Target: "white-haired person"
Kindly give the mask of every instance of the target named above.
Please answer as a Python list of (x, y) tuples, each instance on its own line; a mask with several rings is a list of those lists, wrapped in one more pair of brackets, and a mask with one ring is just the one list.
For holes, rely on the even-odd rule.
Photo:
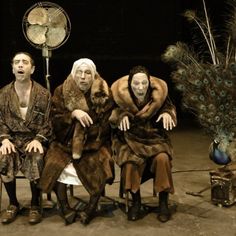
[[(111, 157), (110, 138), (110, 126), (108, 121), (113, 105), (113, 101), (110, 89), (105, 80), (101, 78), (96, 69), (94, 62), (87, 58), (82, 58), (74, 62), (71, 72), (65, 81), (55, 89), (52, 99), (52, 108), (51, 113), (55, 138), (51, 144), (46, 156), (46, 161), (41, 180), (40, 186), (45, 193), (54, 190), (57, 196), (59, 208), (62, 217), (63, 217), (66, 225), (75, 222), (78, 215), (82, 224), (88, 224), (93, 217), (96, 210), (98, 201), (107, 183), (112, 184), (114, 177), (114, 163)], [(72, 185), (83, 185), (88, 192), (90, 197), (87, 207), (83, 211), (78, 212), (70, 206), (67, 195), (67, 184)]]

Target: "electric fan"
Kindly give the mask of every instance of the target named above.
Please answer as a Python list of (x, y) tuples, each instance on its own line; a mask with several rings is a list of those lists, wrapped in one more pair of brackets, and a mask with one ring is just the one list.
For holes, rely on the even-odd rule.
[(52, 54), (52, 50), (57, 49), (65, 43), (69, 37), (71, 30), (71, 23), (69, 18), (66, 12), (58, 5), (54, 3), (50, 2), (38, 2), (29, 8), (25, 13), (23, 17), (22, 26), (23, 32), (25, 37), (30, 44), (36, 48), (42, 50), (42, 56), (45, 58), (46, 66), (45, 78), (47, 87), (50, 91), (49, 72), (49, 59)]

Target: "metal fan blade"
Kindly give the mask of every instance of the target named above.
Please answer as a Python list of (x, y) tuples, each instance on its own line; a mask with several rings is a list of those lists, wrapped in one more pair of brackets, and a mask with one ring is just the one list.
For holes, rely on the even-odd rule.
[(49, 29), (48, 27), (48, 30), (46, 34), (46, 45), (50, 47), (55, 47), (62, 43), (65, 38), (66, 34), (66, 32), (64, 28), (62, 27), (58, 27), (54, 28), (50, 27)]
[(38, 8), (35, 8), (29, 12), (27, 19), (30, 24), (35, 24), (42, 25), (46, 24), (49, 20), (48, 14), (47, 10), (41, 7), (36, 7)]
[(42, 44), (46, 42), (46, 35), (45, 35), (47, 31), (47, 27), (39, 25), (30, 25), (27, 30), (26, 32), (27, 36), (29, 39), (31, 41), (36, 44)]
[(48, 24), (46, 24), (50, 27), (61, 27), (65, 28), (67, 25), (67, 20), (64, 14), (60, 9), (51, 7), (52, 8), (48, 8), (48, 19), (49, 17)]

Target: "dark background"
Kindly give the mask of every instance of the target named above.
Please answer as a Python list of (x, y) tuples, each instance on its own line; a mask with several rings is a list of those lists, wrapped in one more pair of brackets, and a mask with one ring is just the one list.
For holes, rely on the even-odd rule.
[[(50, 59), (50, 74), (51, 92), (57, 86), (62, 83), (71, 70), (72, 65), (74, 61), (82, 57), (89, 57), (96, 63), (98, 72), (107, 80), (109, 85), (118, 78), (128, 73), (130, 68), (135, 65), (141, 64), (145, 66), (150, 70), (151, 74), (159, 77), (163, 79), (168, 83), (171, 97), (175, 102), (178, 108), (179, 102), (179, 95), (175, 90), (170, 78), (171, 69), (170, 66), (161, 61), (161, 55), (165, 50), (167, 46), (178, 41), (183, 41), (192, 44), (192, 33), (191, 26), (181, 14), (187, 9), (192, 9), (202, 12), (202, 0), (89, 0), (57, 0), (52, 2), (57, 4), (63, 8), (67, 13), (71, 22), (71, 33), (66, 43), (60, 47), (52, 51), (52, 56)], [(22, 28), (22, 20), (25, 13), (31, 6), (40, 1), (28, 0), (9, 0), (4, 2), (0, 9), (1, 27), (0, 87), (8, 83), (13, 79), (11, 71), (10, 60), (14, 53), (18, 51), (28, 51), (35, 57), (36, 65), (36, 71), (33, 78), (45, 86), (44, 76), (45, 74), (44, 66), (45, 62), (41, 50), (34, 47), (28, 42), (24, 36)], [(226, 5), (224, 0), (206, 0), (208, 11), (213, 23), (216, 27), (220, 28), (225, 14)]]

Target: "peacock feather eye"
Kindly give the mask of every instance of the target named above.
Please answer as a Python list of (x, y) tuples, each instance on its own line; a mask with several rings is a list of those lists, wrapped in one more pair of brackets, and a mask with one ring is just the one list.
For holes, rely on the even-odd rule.
[(186, 89), (186, 87), (184, 85), (180, 84), (179, 84), (175, 87), (180, 91), (185, 91)]
[(204, 84), (209, 84), (209, 80), (206, 78), (204, 78), (203, 81)]
[(225, 103), (225, 105), (226, 109), (230, 108), (230, 104), (229, 103)]
[(220, 91), (219, 95), (220, 93), (220, 97), (225, 97), (226, 96), (226, 92), (222, 90), (223, 91)]
[(204, 101), (205, 99), (206, 98), (202, 95), (200, 95), (199, 98), (200, 101)]
[(203, 111), (206, 111), (207, 110), (205, 105), (201, 104), (200, 103), (199, 109)]
[(216, 94), (214, 90), (210, 89), (210, 94), (211, 96), (215, 96)]
[(208, 108), (211, 110), (215, 110), (216, 108), (214, 104), (209, 104)]
[(195, 95), (191, 95), (193, 96), (190, 96), (190, 100), (195, 101), (199, 100), (197, 99), (199, 98)]
[(215, 112), (208, 112), (207, 116), (211, 117), (215, 116)]
[(223, 82), (221, 81), (223, 81), (221, 77), (217, 76), (216, 79), (216, 83), (219, 84)]
[(193, 83), (197, 86), (195, 87), (199, 87), (197, 88), (201, 87), (202, 83), (202, 81), (198, 79), (197, 79), (193, 81), (195, 82)]
[(225, 107), (223, 106), (225, 105), (220, 105), (219, 107), (220, 111), (223, 111)]
[(229, 66), (230, 71), (235, 75), (236, 73), (236, 63), (230, 63)]
[(220, 119), (221, 120), (219, 116), (215, 116), (214, 120), (218, 123), (219, 121), (220, 123)]
[(209, 70), (206, 70), (205, 72), (208, 76), (212, 76), (212, 74), (213, 74), (211, 70), (207, 69)]
[(224, 83), (227, 87), (232, 87), (233, 86), (233, 82), (229, 80), (225, 80)]

